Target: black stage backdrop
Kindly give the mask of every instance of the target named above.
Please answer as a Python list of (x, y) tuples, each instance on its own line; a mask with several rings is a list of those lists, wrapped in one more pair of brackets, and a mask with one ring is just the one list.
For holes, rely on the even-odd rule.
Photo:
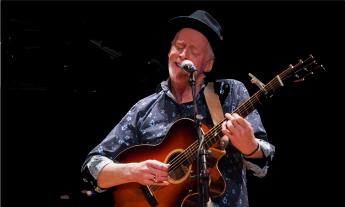
[(167, 20), (177, 15), (188, 15), (197, 9), (205, 9), (215, 16), (223, 26), (225, 36), (224, 51), (220, 55), (218, 69), (220, 77), (238, 79), (245, 83), (252, 95), (258, 88), (249, 82), (248, 72), (252, 73), (265, 83), (292, 64), (312, 53), (327, 70), (297, 86), (288, 86), (276, 93), (271, 101), (263, 105), (259, 109), (270, 140), (276, 147), (276, 156), (267, 176), (261, 179), (249, 175), (249, 199), (252, 207), (287, 206), (344, 206), (344, 201), (344, 12), (344, 2), (107, 2), (39, 2), (2, 2), (2, 132), (1, 147), (2, 202), (3, 206), (86, 206), (110, 206), (110, 193), (86, 195), (88, 188), (80, 180), (80, 168), (86, 155), (95, 145), (99, 143), (136, 101), (154, 92), (157, 84), (167, 78), (167, 55), (171, 39), (167, 27)]

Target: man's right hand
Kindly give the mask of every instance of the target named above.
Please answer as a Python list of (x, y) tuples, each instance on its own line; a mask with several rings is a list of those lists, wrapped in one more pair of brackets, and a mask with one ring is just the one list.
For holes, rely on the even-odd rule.
[(169, 184), (168, 179), (168, 169), (169, 165), (165, 163), (160, 162), (156, 160), (147, 160), (142, 162), (136, 163), (129, 163), (127, 167), (128, 167), (130, 175), (130, 180), (145, 185), (157, 185), (164, 186)]

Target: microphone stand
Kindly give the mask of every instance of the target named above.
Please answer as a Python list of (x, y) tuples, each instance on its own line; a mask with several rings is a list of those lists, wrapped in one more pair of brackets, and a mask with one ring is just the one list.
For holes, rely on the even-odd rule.
[(201, 121), (203, 117), (199, 114), (198, 113), (196, 100), (196, 96), (195, 91), (196, 93), (194, 71), (192, 71), (191, 73), (190, 71), (189, 83), (191, 87), (192, 90), (193, 102), (194, 113), (195, 127), (198, 136), (199, 144), (197, 152), (197, 178), (198, 194), (199, 194), (198, 198), (198, 202), (200, 207), (206, 207), (209, 200), (209, 188), (208, 190), (209, 177), (207, 167), (206, 158), (207, 152), (203, 145), (204, 139), (204, 137), (201, 131)]

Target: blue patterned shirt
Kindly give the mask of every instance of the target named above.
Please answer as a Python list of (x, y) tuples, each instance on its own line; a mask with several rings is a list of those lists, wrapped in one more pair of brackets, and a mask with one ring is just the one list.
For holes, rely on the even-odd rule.
[[(169, 80), (161, 82), (161, 90), (137, 102), (99, 145), (94, 148), (88, 155), (82, 169), (84, 180), (88, 182), (98, 189), (96, 180), (99, 173), (105, 165), (114, 160), (119, 153), (131, 146), (143, 144), (156, 144), (160, 143), (167, 133), (174, 122), (182, 118), (188, 117), (193, 119), (194, 115), (193, 103), (177, 104), (174, 97), (169, 88)], [(246, 162), (239, 151), (234, 147), (230, 143), (226, 149), (226, 154), (219, 160), (218, 167), (225, 179), (227, 187), (224, 194), (213, 201), (215, 206), (248, 207), (248, 202), (246, 182)], [(233, 112), (241, 103), (249, 98), (249, 94), (244, 84), (239, 81), (232, 79), (216, 80), (219, 85), (217, 93), (223, 98), (222, 101), (223, 112)], [(262, 124), (260, 116), (256, 109), (245, 118), (252, 124), (256, 138), (260, 139), (260, 146), (266, 158), (272, 158), (274, 153), (274, 146), (267, 142), (266, 132)], [(204, 124), (212, 127), (212, 120), (203, 95), (202, 89), (197, 98), (197, 105), (198, 113), (202, 115)], [(227, 94), (223, 93), (227, 90)]]

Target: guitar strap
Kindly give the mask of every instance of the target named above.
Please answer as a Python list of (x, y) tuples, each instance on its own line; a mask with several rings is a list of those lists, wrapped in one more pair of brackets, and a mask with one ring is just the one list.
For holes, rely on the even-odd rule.
[[(204, 93), (207, 105), (212, 118), (213, 124), (216, 125), (225, 119), (224, 115), (218, 94), (215, 93), (214, 86), (214, 82), (208, 82), (208, 83), (204, 90)], [(253, 171), (255, 176), (259, 177), (263, 177), (267, 174), (268, 164), (261, 168), (260, 166), (244, 159), (244, 162), (246, 166), (246, 169)], [(221, 139), (220, 143), (218, 143), (217, 148), (221, 150), (225, 150), (225, 149), (229, 143), (228, 140)]]
[(224, 117), (223, 109), (222, 108), (218, 94), (215, 93), (214, 88), (214, 82), (208, 82), (204, 90), (204, 93), (207, 105), (214, 125), (216, 125), (222, 121), (223, 121)]
[[(214, 86), (214, 82), (209, 82), (205, 88), (204, 93), (207, 105), (212, 118), (213, 124), (216, 125), (222, 121), (224, 120), (224, 115), (218, 94), (215, 93)], [(244, 159), (244, 162), (246, 166), (246, 169), (253, 171), (255, 176), (259, 177), (263, 177), (267, 174), (268, 164), (261, 168), (260, 166)], [(221, 139), (221, 140), (216, 147), (221, 150), (225, 150), (228, 144), (229, 144), (228, 140)]]
[[(224, 116), (223, 110), (221, 105), (219, 96), (215, 93), (214, 86), (214, 82), (208, 82), (204, 90), (204, 93), (207, 105), (214, 125), (216, 125), (223, 121), (225, 117)], [(221, 150), (225, 150), (225, 149), (229, 143), (229, 141), (224, 139), (221, 139), (217, 146), (217, 148)]]

